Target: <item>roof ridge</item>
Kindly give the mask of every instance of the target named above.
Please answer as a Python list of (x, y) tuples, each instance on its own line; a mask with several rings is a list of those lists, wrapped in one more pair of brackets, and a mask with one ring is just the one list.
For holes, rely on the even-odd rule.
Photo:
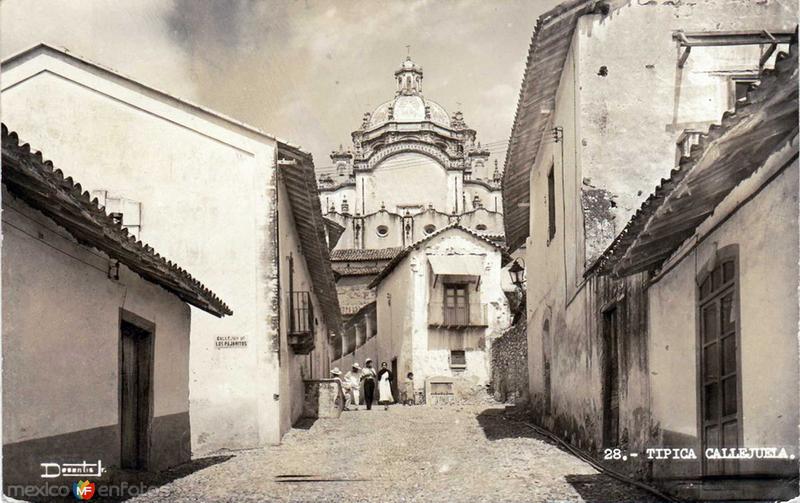
[(0, 62), (0, 66), (7, 67), (13, 64), (18, 60), (34, 54), (38, 51), (51, 51), (67, 57), (72, 60), (97, 69), (140, 87), (177, 102), (220, 120), (237, 126), (245, 130), (273, 140), (306, 155), (312, 155), (300, 146), (284, 140), (279, 137), (250, 124), (187, 99), (176, 96), (158, 87), (145, 83), (115, 69), (75, 53), (65, 47), (53, 45), (45, 42), (40, 42), (7, 57)]
[[(2, 123), (0, 127), (2, 135), (3, 171), (11, 168), (6, 156), (27, 157), (32, 161), (28, 163), (33, 173), (44, 175), (40, 181), (47, 184), (46, 178), (50, 178), (53, 185), (67, 194), (82, 211), (87, 213), (95, 223), (102, 228), (102, 238), (118, 242), (124, 249), (131, 248), (131, 252), (137, 253), (148, 260), (165, 267), (183, 281), (187, 283), (190, 288), (203, 293), (209, 306), (197, 305), (197, 299), (187, 299), (185, 294), (161, 282), (162, 286), (174, 293), (184, 300), (206, 310), (211, 306), (216, 312), (211, 313), (219, 316), (233, 314), (231, 309), (199, 281), (176, 264), (157, 253), (152, 247), (140, 241), (117, 221), (108, 215), (99, 205), (97, 198), (92, 199), (89, 191), (84, 191), (80, 183), (76, 183), (70, 175), (65, 178), (61, 169), (53, 169), (52, 161), (44, 161), (40, 150), (32, 153), (29, 143), (20, 144), (19, 134), (9, 130), (6, 124)], [(115, 257), (116, 252), (109, 249), (100, 250), (136, 271), (129, 256)], [(8, 183), (5, 179), (7, 173), (3, 173), (4, 183)], [(97, 247), (94, 243), (89, 245)]]
[(475, 238), (491, 246), (499, 251), (503, 254), (507, 254), (507, 248), (498, 244), (495, 242), (463, 226), (458, 222), (454, 222), (433, 232), (411, 244), (406, 247), (386, 264), (382, 271), (368, 284), (368, 288), (374, 288), (413, 250), (423, 243), (443, 233), (452, 229), (458, 229), (463, 231)]

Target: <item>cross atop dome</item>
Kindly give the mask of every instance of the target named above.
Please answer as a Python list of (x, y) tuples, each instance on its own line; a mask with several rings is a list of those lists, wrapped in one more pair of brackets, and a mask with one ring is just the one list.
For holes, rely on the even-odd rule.
[[(398, 95), (409, 95), (422, 94), (421, 82), (423, 77), (422, 67), (415, 64), (408, 54), (405, 60), (399, 69), (394, 72), (395, 77), (398, 85), (397, 92)], [(410, 53), (410, 46), (406, 46), (409, 51)]]

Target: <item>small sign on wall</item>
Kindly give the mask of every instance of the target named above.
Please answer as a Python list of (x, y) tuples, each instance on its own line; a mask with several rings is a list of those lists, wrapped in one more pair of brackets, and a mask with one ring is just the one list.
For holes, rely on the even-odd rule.
[(215, 349), (241, 348), (247, 347), (247, 340), (245, 336), (217, 336), (215, 342)]

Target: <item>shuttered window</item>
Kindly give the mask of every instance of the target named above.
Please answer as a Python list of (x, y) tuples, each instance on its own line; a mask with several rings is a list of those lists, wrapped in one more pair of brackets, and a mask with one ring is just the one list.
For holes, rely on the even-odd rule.
[[(736, 301), (738, 293), (738, 284), (735, 259), (731, 258), (723, 261), (702, 279), (699, 290), (701, 397), (703, 436), (703, 448), (735, 448), (739, 446), (739, 418), (740, 406), (738, 394), (738, 377), (737, 316)], [(735, 474), (737, 464), (732, 460), (706, 460), (706, 475)]]

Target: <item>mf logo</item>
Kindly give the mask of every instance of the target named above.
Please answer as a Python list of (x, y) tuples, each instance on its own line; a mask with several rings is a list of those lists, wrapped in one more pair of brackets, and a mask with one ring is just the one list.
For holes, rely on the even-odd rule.
[(78, 481), (73, 483), (73, 494), (77, 500), (88, 500), (92, 498), (95, 494), (95, 484), (91, 482), (87, 481)]

